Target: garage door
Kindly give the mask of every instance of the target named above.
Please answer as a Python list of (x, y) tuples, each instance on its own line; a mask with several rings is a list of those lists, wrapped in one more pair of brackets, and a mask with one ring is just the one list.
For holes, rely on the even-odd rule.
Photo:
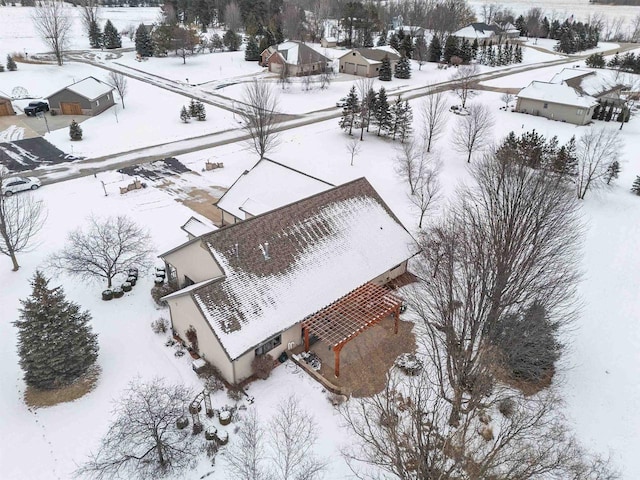
[(365, 65), (357, 65), (357, 68), (356, 75), (362, 76), (366, 76), (367, 74), (367, 66)]
[(345, 61), (345, 66), (344, 73), (351, 74), (355, 74), (356, 65), (354, 63), (346, 62)]
[(5, 103), (0, 103), (0, 116), (4, 116), (11, 115), (12, 113), (7, 102), (3, 102)]
[(82, 109), (80, 104), (78, 103), (61, 102), (61, 108), (62, 114), (69, 115), (82, 115)]

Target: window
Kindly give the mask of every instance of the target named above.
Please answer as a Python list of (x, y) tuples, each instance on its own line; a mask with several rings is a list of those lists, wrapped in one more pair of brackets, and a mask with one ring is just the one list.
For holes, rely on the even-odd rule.
[(577, 109), (576, 114), (577, 115), (582, 115), (584, 114), (584, 110), (582, 109)]
[(100, 104), (99, 100), (96, 100), (96, 106), (99, 106)]
[(548, 108), (548, 103), (544, 103), (543, 108), (546, 109)]
[(255, 349), (255, 355), (263, 355), (267, 353), (273, 349), (281, 344), (281, 335), (277, 335), (277, 336), (265, 342), (261, 345)]

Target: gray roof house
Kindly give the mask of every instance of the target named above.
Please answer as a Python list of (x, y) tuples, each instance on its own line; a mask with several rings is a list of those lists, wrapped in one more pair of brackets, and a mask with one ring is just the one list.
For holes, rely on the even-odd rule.
[(392, 72), (400, 57), (399, 53), (390, 47), (381, 47), (379, 48), (359, 48), (350, 50), (339, 57), (339, 71), (342, 73), (367, 77), (378, 77), (383, 58), (388, 57), (390, 61)]
[(53, 93), (47, 97), (51, 111), (57, 114), (70, 115), (87, 115), (92, 116), (97, 115), (113, 105), (114, 103), (113, 87), (90, 76)]
[(547, 118), (553, 120), (561, 121), (578, 125), (586, 125), (590, 122), (598, 102), (594, 97), (582, 94), (574, 88), (562, 83), (553, 83), (537, 81), (533, 81), (530, 85), (522, 89), (517, 95), (516, 112), (526, 113)]
[(285, 67), (287, 75), (296, 76), (318, 74), (326, 71), (331, 60), (307, 45), (298, 41), (287, 41), (280, 44), (268, 47), (261, 54), (261, 65), (268, 67), (269, 71), (275, 73), (281, 73)]
[[(344, 343), (352, 338), (355, 332), (368, 328), (374, 320), (358, 323), (336, 315), (324, 319), (324, 323), (303, 329), (305, 319), (357, 291), (377, 291), (380, 304), (388, 304), (394, 294), (386, 285), (406, 272), (408, 260), (420, 251), (417, 243), (365, 178), (360, 178), (238, 223), (201, 235), (161, 255), (169, 276), (181, 289), (164, 297), (169, 306), (173, 332), (188, 345), (186, 331), (195, 330), (197, 341), (190, 344), (202, 358), (216, 367), (229, 383), (239, 383), (253, 374), (252, 362), (256, 357), (269, 354), (275, 359), (283, 353), (305, 343), (316, 327), (321, 342), (328, 342), (333, 347), (338, 363), (340, 353), (335, 344), (336, 335), (322, 337), (333, 324), (345, 334), (337, 340)], [(366, 311), (372, 307), (367, 298), (359, 297), (359, 303), (351, 306)], [(399, 304), (391, 305), (397, 320)]]

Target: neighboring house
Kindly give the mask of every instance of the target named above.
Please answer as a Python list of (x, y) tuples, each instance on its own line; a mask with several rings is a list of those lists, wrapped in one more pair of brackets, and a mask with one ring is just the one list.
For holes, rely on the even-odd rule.
[(382, 65), (382, 61), (385, 56), (389, 58), (392, 72), (401, 56), (391, 48), (387, 48), (359, 48), (350, 50), (339, 57), (339, 68), (341, 73), (361, 76), (366, 77), (375, 77), (379, 75), (380, 66)]
[(460, 29), (453, 33), (452, 36), (461, 39), (466, 39), (472, 42), (472, 41), (477, 39), (479, 43), (486, 40), (491, 44), (494, 40), (498, 42), (502, 34), (502, 30), (496, 25), (491, 25), (481, 22), (476, 22)]
[(425, 28), (418, 26), (402, 25), (394, 28), (394, 33), (399, 34), (401, 30), (405, 35), (410, 35), (413, 37), (421, 36), (425, 35)]
[(610, 70), (587, 70), (575, 68), (565, 68), (551, 79), (551, 83), (561, 84), (565, 84), (575, 89), (581, 94), (591, 96), (595, 98), (602, 104), (613, 104), (616, 108), (626, 104), (629, 91), (631, 86), (618, 78), (617, 73)]
[(222, 225), (233, 224), (294, 202), (303, 198), (333, 188), (332, 184), (267, 158), (263, 158), (254, 165), (252, 169), (243, 173), (215, 204), (221, 211)]
[(71, 115), (97, 115), (110, 107), (114, 105), (113, 87), (90, 76), (66, 87), (52, 94), (47, 97), (51, 111), (56, 114)]
[(516, 107), (517, 112), (530, 114), (554, 120), (562, 121), (578, 125), (585, 125), (590, 122), (595, 108), (598, 102), (595, 98), (588, 95), (583, 95), (574, 88), (564, 84), (533, 81), (530, 85), (524, 88), (519, 92)]
[(512, 24), (508, 22), (503, 23), (499, 23), (495, 24), (498, 28), (503, 38), (510, 39), (516, 39), (520, 37), (520, 30)]
[(16, 114), (11, 102), (11, 98), (7, 95), (0, 92), (0, 116), (5, 116), (12, 115)]
[(301, 324), (305, 319), (358, 288), (371, 285), (383, 285), (406, 272), (408, 259), (418, 253), (419, 246), (367, 180), (361, 178), (272, 211), (193, 239), (161, 255), (171, 281), (177, 282), (182, 289), (164, 297), (169, 305), (173, 332), (186, 342), (186, 330), (195, 330), (199, 355), (219, 369), (223, 377), (231, 383), (237, 383), (253, 375), (251, 364), (256, 356), (269, 354), (275, 359), (283, 352), (303, 343), (304, 334)]
[(337, 38), (333, 37), (322, 37), (321, 41), (320, 43), (322, 48), (335, 48), (337, 45)]
[(183, 225), (180, 228), (187, 233), (188, 239), (191, 240), (196, 237), (209, 233), (217, 229), (215, 225), (207, 221), (204, 221), (193, 216), (191, 216), (187, 222)]
[(298, 41), (288, 41), (278, 45), (270, 46), (261, 53), (261, 65), (267, 67), (271, 73), (281, 73), (284, 67), (288, 75), (295, 76), (317, 74), (325, 71), (332, 60), (303, 43)]

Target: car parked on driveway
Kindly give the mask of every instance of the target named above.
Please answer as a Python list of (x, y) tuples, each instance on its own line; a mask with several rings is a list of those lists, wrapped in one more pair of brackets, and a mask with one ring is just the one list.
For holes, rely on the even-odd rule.
[(346, 97), (345, 97), (340, 98), (336, 103), (336, 107), (346, 107), (348, 103), (347, 104), (347, 99)]
[(34, 116), (40, 112), (45, 112), (49, 111), (49, 106), (47, 102), (43, 101), (34, 101), (29, 103), (27, 107), (24, 108), (24, 113), (28, 116)]
[(38, 178), (34, 177), (12, 177), (4, 180), (2, 184), (2, 194), (6, 196), (10, 196), (18, 192), (28, 190), (36, 190), (41, 186), (41, 182)]

